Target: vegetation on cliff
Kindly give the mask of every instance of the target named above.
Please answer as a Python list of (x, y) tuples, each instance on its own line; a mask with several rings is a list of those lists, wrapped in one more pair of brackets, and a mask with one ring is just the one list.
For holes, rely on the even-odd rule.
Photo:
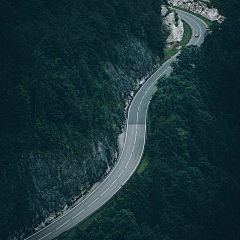
[(159, 79), (158, 89), (151, 102), (149, 112), (149, 130), (146, 149), (150, 158), (148, 166), (142, 174), (136, 174), (117, 196), (113, 199), (90, 226), (84, 231), (76, 231), (73, 239), (90, 240), (98, 239), (103, 240), (109, 239), (114, 240), (133, 240), (166, 239), (170, 240), (239, 239), (240, 233), (239, 227), (240, 223), (240, 180), (239, 176), (240, 168), (240, 105), (239, 101), (240, 91), (239, 77), (240, 73), (240, 38), (239, 3), (233, 0), (228, 2), (228, 7), (223, 10), (227, 18), (222, 25), (214, 27), (213, 33), (209, 35), (201, 48), (191, 47), (184, 49), (173, 66), (174, 70), (170, 77)]
[(147, 42), (150, 48), (160, 56), (162, 56), (164, 43), (160, 18), (160, 1), (117, 1), (107, 0), (99, 1), (93, 0), (89, 1), (64, 1), (25, 0), (23, 1), (9, 1), (0, 3), (0, 16), (1, 20), (0, 35), (1, 83), (0, 87), (1, 101), (0, 106), (1, 114), (0, 118), (1, 164), (6, 164), (11, 161), (16, 161), (24, 152), (36, 150), (47, 152), (56, 150), (67, 151), (72, 145), (78, 150), (78, 154), (84, 154), (88, 148), (89, 139), (100, 139), (106, 132), (115, 131), (114, 124), (120, 125), (123, 118), (123, 103), (118, 103), (116, 95), (117, 92), (110, 76), (104, 71), (103, 62), (109, 61), (118, 64), (120, 51), (116, 47), (116, 43), (124, 43), (128, 39), (134, 37)]
[[(43, 159), (49, 162), (58, 159), (65, 159), (69, 162), (76, 158), (80, 166), (82, 161), (92, 155), (92, 147), (94, 143), (101, 141), (108, 136), (117, 144), (117, 134), (124, 118), (124, 100), (118, 88), (119, 84), (113, 81), (112, 77), (105, 71), (105, 62), (117, 66), (121, 60), (122, 49), (128, 41), (135, 39), (139, 42), (143, 42), (154, 53), (161, 58), (163, 54), (164, 39), (160, 13), (160, 0), (141, 1), (137, 0), (83, 0), (79, 1), (71, 0), (48, 1), (44, 0), (10, 0), (0, 2), (0, 93), (1, 97), (0, 106), (0, 163), (3, 173), (0, 178), (5, 184), (1, 180), (0, 197), (1, 208), (0, 215), (0, 239), (7, 239), (9, 232), (24, 230), (27, 224), (30, 228), (32, 221), (48, 216), (48, 204), (52, 205), (51, 212), (59, 204), (52, 194), (51, 189), (59, 189), (60, 194), (68, 199), (77, 196), (72, 194), (75, 190), (65, 191), (62, 186), (64, 182), (61, 173), (39, 180), (43, 186), (48, 186), (43, 189), (36, 187), (36, 183), (30, 180), (27, 164), (27, 159)], [(53, 179), (52, 183), (47, 182), (49, 178)], [(16, 175), (21, 171), (21, 176)], [(42, 190), (46, 193), (44, 197)]]

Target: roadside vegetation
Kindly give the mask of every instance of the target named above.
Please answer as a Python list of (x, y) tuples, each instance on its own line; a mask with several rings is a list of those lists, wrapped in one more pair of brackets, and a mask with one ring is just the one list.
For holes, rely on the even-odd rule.
[(182, 46), (184, 46), (191, 40), (192, 34), (192, 30), (190, 26), (183, 20), (182, 19), (184, 29), (184, 33), (182, 41), (176, 43), (168, 44), (171, 46), (169, 50), (169, 48), (164, 48), (164, 57), (161, 61), (161, 65), (162, 64), (176, 54)]
[(190, 26), (183, 20), (182, 19), (184, 29), (184, 33), (182, 41), (179, 42), (180, 46), (186, 46), (187, 43), (191, 40), (192, 34), (192, 30)]
[(139, 165), (137, 170), (137, 174), (142, 174), (144, 170), (145, 170), (149, 163), (150, 159), (149, 153), (146, 151), (145, 151), (140, 164)]
[(202, 20), (210, 27), (214, 26), (214, 25), (218, 24), (218, 23), (210, 21), (210, 20), (200, 15), (189, 10), (177, 7), (174, 7), (174, 9), (178, 9), (188, 13), (190, 13), (194, 15)]
[(0, 164), (6, 164), (16, 161), (29, 151), (46, 157), (59, 153), (65, 154), (73, 149), (78, 149), (76, 155), (85, 156), (89, 154), (89, 142), (99, 140), (111, 132), (115, 133), (122, 122), (124, 113), (124, 103), (117, 98), (116, 86), (104, 69), (104, 62), (119, 63), (120, 59), (120, 49), (116, 48), (130, 39), (135, 38), (145, 42), (161, 59), (163, 55), (164, 40), (161, 23), (159, 19), (160, 3), (153, 0), (147, 2), (141, 1), (135, 4), (135, 0), (121, 2), (108, 0), (100, 1), (91, 0), (78, 2), (62, 0), (58, 2), (35, 0), (33, 5), (31, 0), (27, 0), (20, 4), (13, 2), (0, 4), (0, 16), (8, 16), (2, 18), (0, 30), (1, 36), (0, 48), (1, 66), (0, 73), (1, 77), (0, 88), (1, 99), (0, 109), (3, 113), (0, 118), (1, 122), (0, 141), (2, 142)]
[[(116, 143), (124, 117), (125, 100), (119, 86), (105, 70), (106, 62), (116, 66), (120, 63), (124, 46), (131, 41), (139, 41), (143, 43), (157, 56), (162, 58), (165, 41), (161, 22), (160, 9), (161, 1), (152, 0), (146, 1), (140, 0), (83, 0), (79, 1), (71, 0), (48, 1), (44, 0), (26, 0), (22, 1), (0, 1), (0, 8), (0, 111), (0, 165), (4, 172), (0, 179), (10, 179), (12, 174), (16, 179), (12, 180), (17, 185), (3, 186), (0, 190), (0, 239), (7, 239), (9, 232), (23, 231), (26, 226), (30, 227), (33, 221), (46, 215), (48, 211), (53, 212), (55, 207), (43, 210), (33, 205), (34, 193), (40, 191), (35, 189), (35, 183), (29, 182), (29, 172), (17, 179), (17, 172), (28, 171), (25, 166), (29, 164), (29, 159), (39, 159), (49, 162), (53, 159), (57, 160), (76, 161), (79, 165), (92, 154), (92, 145), (107, 138)], [(67, 199), (71, 197), (69, 193), (64, 193)], [(59, 204), (52, 203), (52, 207)], [(29, 189), (34, 190), (30, 194)]]
[(239, 3), (233, 0), (229, 0), (225, 11), (227, 18), (221, 26), (213, 29), (213, 33), (208, 35), (206, 40), (201, 48), (193, 46), (184, 48), (173, 66), (174, 72), (168, 77), (161, 78), (158, 83), (158, 89), (151, 102), (149, 112), (151, 119), (146, 148), (150, 160), (146, 169), (140, 174), (135, 174), (117, 195), (105, 206), (105, 210), (89, 225), (85, 231), (76, 230), (75, 240), (120, 240), (157, 240), (161, 239), (174, 240), (215, 240), (238, 239), (240, 235), (240, 180), (239, 176), (240, 168), (240, 106), (239, 102), (240, 90), (239, 76), (240, 72), (240, 48), (239, 44), (240, 34), (240, 7)]

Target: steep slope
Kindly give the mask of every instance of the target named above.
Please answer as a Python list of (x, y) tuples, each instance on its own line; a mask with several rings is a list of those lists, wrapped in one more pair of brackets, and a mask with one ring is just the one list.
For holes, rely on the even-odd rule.
[(232, 0), (226, 1), (216, 1), (219, 5), (219, 11), (225, 15), (227, 19), (220, 25), (214, 27), (213, 33), (208, 35), (202, 48), (191, 47), (187, 48), (182, 52), (174, 66), (174, 70), (170, 77), (159, 79), (158, 89), (151, 102), (149, 112), (149, 129), (146, 150), (149, 163), (145, 171), (139, 175), (135, 175), (117, 196), (85, 231), (76, 231), (75, 240), (137, 239), (143, 240), (154, 239), (188, 240), (205, 239), (213, 240), (239, 239), (240, 211), (239, 203), (240, 199), (240, 180), (239, 176), (240, 166), (240, 138), (240, 106), (239, 102), (240, 90), (239, 76), (240, 72), (240, 49), (239, 45), (240, 35), (240, 24), (239, 20), (240, 6), (239, 1)]
[(160, 12), (161, 1), (114, 1), (110, 0), (96, 1), (56, 1), (30, 0), (20, 1), (15, 0), (0, 4), (1, 25), (0, 30), (0, 52), (1, 70), (0, 93), (2, 97), (0, 104), (1, 113), (0, 120), (1, 157), (0, 161), (2, 172), (0, 178), (0, 239), (18, 237), (28, 228), (32, 232), (32, 225), (37, 225), (47, 217), (51, 220), (61, 209), (66, 208), (78, 197), (85, 193), (96, 181), (100, 180), (113, 164), (118, 154), (117, 135), (121, 132), (124, 116), (125, 102), (140, 80), (152, 71), (157, 61), (163, 56), (164, 36), (161, 23)]
[(172, 5), (173, 6), (178, 7), (189, 10), (202, 16), (210, 20), (211, 21), (216, 21), (219, 23), (223, 22), (225, 18), (225, 17), (219, 14), (218, 9), (212, 7), (212, 2), (214, 1), (206, 0), (168, 0), (168, 3)]

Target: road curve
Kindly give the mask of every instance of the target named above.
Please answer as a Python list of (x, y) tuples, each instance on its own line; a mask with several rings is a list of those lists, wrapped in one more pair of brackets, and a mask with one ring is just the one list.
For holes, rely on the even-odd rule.
[[(145, 143), (147, 110), (152, 96), (156, 90), (155, 84), (160, 77), (164, 75), (168, 75), (171, 71), (170, 65), (176, 58), (177, 54), (163, 64), (144, 84), (137, 93), (132, 101), (128, 111), (127, 126), (124, 147), (118, 161), (107, 177), (102, 182), (97, 188), (89, 193), (81, 202), (58, 218), (52, 223), (46, 227), (25, 239), (26, 240), (51, 240), (55, 238), (84, 220), (97, 210), (104, 204), (123, 186), (133, 173), (137, 167), (141, 159), (144, 149)], [(206, 26), (202, 20), (188, 13), (178, 10), (176, 10), (181, 18), (187, 22), (191, 27), (193, 31), (193, 35), (188, 45), (199, 45), (204, 41), (204, 37), (206, 30)], [(197, 38), (193, 38), (196, 33), (200, 36)]]

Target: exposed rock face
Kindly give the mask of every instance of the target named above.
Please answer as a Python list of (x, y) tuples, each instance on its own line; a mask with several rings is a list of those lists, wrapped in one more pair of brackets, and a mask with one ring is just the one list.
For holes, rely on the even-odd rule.
[[(26, 232), (24, 224), (31, 226), (42, 222), (41, 226), (45, 226), (44, 219), (48, 218), (49, 221), (58, 215), (62, 209), (66, 210), (72, 203), (75, 197), (81, 197), (95, 182), (100, 180), (110, 169), (116, 157), (117, 144), (110, 137), (106, 137), (103, 141), (92, 145), (92, 155), (85, 159), (80, 156), (76, 158), (69, 152), (68, 159), (64, 158), (58, 159), (52, 156), (46, 159), (39, 156), (26, 156), (22, 158), (19, 165), (9, 165), (6, 169), (2, 169), (0, 178), (1, 184), (1, 199), (0, 211), (1, 215), (0, 222), (0, 227), (3, 228), (6, 224), (6, 219), (14, 219), (16, 208), (21, 212), (22, 222), (17, 226), (12, 224), (12, 229), (22, 229), (22, 232)], [(7, 236), (0, 236), (0, 239), (6, 240)], [(15, 196), (23, 196), (18, 200)], [(20, 238), (19, 231), (16, 235)], [(0, 229), (3, 234), (4, 229)], [(11, 235), (8, 239), (12, 239)]]
[(124, 99), (125, 101), (129, 99), (130, 95), (129, 96), (130, 92), (136, 90), (144, 81), (154, 70), (158, 66), (156, 65), (160, 59), (150, 51), (150, 50), (144, 43), (137, 40), (130, 40), (127, 44), (123, 46), (118, 46), (121, 51), (121, 60), (122, 58), (121, 64), (116, 66), (111, 63), (106, 63), (106, 71), (110, 74), (114, 81), (119, 95), (119, 100)]
[(219, 23), (223, 22), (225, 18), (224, 16), (220, 15), (217, 9), (215, 8), (211, 8), (210, 1), (208, 0), (197, 0), (199, 1), (193, 0), (168, 0), (168, 1), (170, 5), (178, 7), (189, 10), (195, 13), (199, 14), (204, 17), (212, 21), (216, 21)]
[(171, 10), (166, 7), (167, 6), (162, 5), (162, 10), (161, 8), (162, 16), (164, 16), (163, 21), (163, 23), (166, 27), (170, 33), (166, 41), (169, 43), (174, 42), (181, 41), (183, 37), (184, 31), (183, 23), (180, 18), (176, 19), (176, 14), (178, 13), (175, 13)]
[[(78, 156), (74, 153), (74, 149), (70, 149), (67, 157), (62, 157), (58, 158), (53, 156), (45, 157), (28, 154), (14, 164), (9, 164), (6, 168), (1, 170), (0, 179), (0, 203), (0, 231), (1, 233), (0, 240), (24, 239), (24, 233), (37, 231), (49, 223), (89, 190), (95, 183), (100, 181), (112, 167), (117, 157), (119, 151), (116, 136), (111, 133), (100, 142), (96, 143), (90, 142), (91, 148), (91, 153), (88, 157)], [(144, 43), (136, 40), (131, 40), (123, 46), (118, 46), (118, 49), (121, 53), (121, 65), (115, 66), (111, 63), (106, 63), (106, 69), (114, 81), (120, 104), (125, 108), (125, 102), (129, 99), (130, 93), (139, 86), (139, 82), (144, 80), (146, 76), (150, 74), (159, 58), (154, 55)], [(15, 211), (21, 212), (21, 221), (17, 221)], [(18, 231), (9, 233), (12, 229), (16, 229)], [(17, 196), (22, 196), (20, 200)]]

